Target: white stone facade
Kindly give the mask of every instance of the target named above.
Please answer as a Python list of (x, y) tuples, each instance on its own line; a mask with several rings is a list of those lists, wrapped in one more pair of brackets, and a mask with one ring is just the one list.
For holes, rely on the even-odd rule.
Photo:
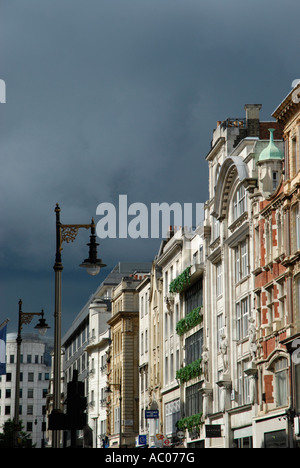
[[(46, 345), (47, 342), (37, 335), (31, 334), (23, 334), (21, 348), (20, 385), (20, 420), (24, 428), (23, 430), (31, 435), (32, 442), (37, 448), (41, 448), (44, 440), (45, 447), (47, 444), (47, 434), (46, 430), (47, 422), (45, 413), (46, 407), (46, 398), (49, 390), (51, 367), (51, 361), (49, 350)], [(6, 420), (14, 418), (16, 375), (17, 346), (16, 341), (17, 335), (13, 333), (7, 333), (7, 340), (6, 352), (7, 360), (7, 374), (0, 377), (0, 431)]]

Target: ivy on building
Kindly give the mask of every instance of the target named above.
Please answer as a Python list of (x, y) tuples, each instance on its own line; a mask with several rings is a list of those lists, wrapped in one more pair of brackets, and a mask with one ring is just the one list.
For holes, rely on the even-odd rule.
[(184, 418), (180, 419), (177, 423), (177, 426), (179, 430), (184, 431), (187, 429), (190, 433), (195, 432), (200, 432), (200, 429), (203, 424), (202, 417), (202, 413), (200, 413)]
[(202, 368), (201, 365), (202, 359), (200, 358), (188, 365), (176, 371), (176, 378), (181, 384), (199, 376), (202, 372)]
[(199, 307), (194, 308), (187, 316), (177, 322), (176, 327), (176, 333), (180, 336), (181, 336), (192, 328), (201, 323), (203, 319), (203, 315), (201, 314), (202, 306), (197, 306)]
[(172, 293), (178, 293), (182, 292), (185, 286), (190, 283), (190, 270), (191, 266), (189, 266), (178, 276), (172, 281), (171, 282), (169, 286), (169, 292)]

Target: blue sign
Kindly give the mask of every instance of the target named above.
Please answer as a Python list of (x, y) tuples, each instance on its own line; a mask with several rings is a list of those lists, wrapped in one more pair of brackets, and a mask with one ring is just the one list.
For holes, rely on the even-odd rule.
[(139, 435), (138, 438), (138, 444), (141, 445), (146, 445), (147, 443), (147, 435)]
[(145, 410), (145, 418), (148, 419), (158, 419), (159, 417), (159, 410)]

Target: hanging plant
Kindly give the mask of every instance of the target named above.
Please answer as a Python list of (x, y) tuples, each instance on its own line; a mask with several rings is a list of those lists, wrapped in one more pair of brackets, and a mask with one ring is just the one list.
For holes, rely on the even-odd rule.
[(194, 308), (187, 316), (177, 322), (176, 327), (176, 333), (180, 336), (181, 336), (192, 328), (201, 323), (203, 319), (203, 315), (201, 314), (202, 306), (201, 306)]
[(198, 359), (192, 363), (176, 371), (176, 378), (181, 384), (199, 376), (202, 372), (201, 364), (202, 358)]
[(182, 292), (185, 286), (190, 283), (190, 270), (191, 266), (189, 266), (176, 278), (172, 281), (171, 282), (169, 286), (169, 292), (172, 293), (178, 293)]
[(184, 418), (180, 419), (177, 423), (177, 426), (179, 430), (184, 431), (187, 429), (190, 433), (195, 432), (200, 432), (200, 429), (203, 424), (202, 417), (202, 413), (200, 413)]

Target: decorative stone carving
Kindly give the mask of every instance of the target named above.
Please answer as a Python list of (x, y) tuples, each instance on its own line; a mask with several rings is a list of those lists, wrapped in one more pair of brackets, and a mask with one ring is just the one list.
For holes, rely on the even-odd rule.
[(224, 374), (228, 372), (229, 368), (228, 357), (228, 340), (226, 335), (224, 334), (226, 333), (222, 333), (221, 338), (220, 350), (222, 358), (223, 366), (223, 372)]
[(208, 382), (209, 380), (209, 351), (207, 346), (205, 346), (203, 347), (202, 360), (202, 368), (204, 376), (205, 381)]
[(249, 320), (249, 350), (251, 358), (252, 363), (253, 362), (256, 360), (257, 356), (257, 349), (256, 336), (256, 332), (255, 319), (252, 317), (250, 317)]

